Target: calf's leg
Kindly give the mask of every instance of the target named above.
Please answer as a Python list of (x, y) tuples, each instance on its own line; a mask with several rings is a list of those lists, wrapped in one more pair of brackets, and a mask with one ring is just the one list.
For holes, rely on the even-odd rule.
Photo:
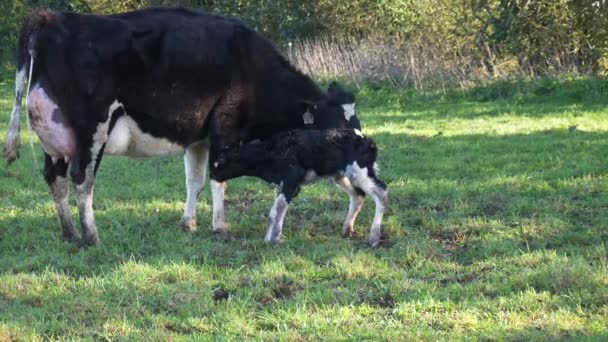
[(282, 240), (282, 232), (283, 222), (291, 200), (297, 195), (300, 189), (300, 185), (305, 176), (305, 172), (293, 171), (283, 183), (269, 215), (269, 223), (266, 235), (265, 236), (265, 241), (277, 246)]
[(353, 185), (359, 188), (374, 199), (375, 205), (375, 215), (371, 226), (368, 240), (368, 244), (372, 247), (376, 247), (379, 243), (381, 234), (381, 224), (388, 200), (388, 194), (386, 185), (375, 176), (374, 171), (372, 167), (365, 167), (361, 168), (356, 162), (347, 167), (347, 176)]
[(281, 242), (282, 229), (283, 221), (285, 217), (289, 205), (284, 194), (280, 193), (276, 198), (273, 207), (272, 207), (268, 218), (269, 222), (267, 232), (265, 236), (265, 241), (271, 243), (275, 245)]
[(206, 174), (209, 151), (209, 146), (207, 141), (196, 143), (186, 148), (184, 156), (184, 161), (186, 178), (187, 196), (183, 215), (181, 220), (180, 225), (184, 231), (194, 231), (197, 229), (196, 216), (196, 211), (198, 196), (204, 185)]
[(67, 174), (68, 164), (62, 159), (53, 164), (51, 157), (45, 153), (45, 162), (44, 177), (50, 189), (62, 228), (62, 237), (65, 241), (70, 242), (77, 241), (79, 237), (74, 228), (69, 211), (69, 188)]
[(351, 236), (353, 232), (354, 223), (362, 207), (364, 201), (364, 197), (365, 193), (360, 189), (354, 187), (351, 183), (347, 177), (341, 176), (335, 179), (335, 184), (339, 187), (349, 195), (349, 206), (348, 213), (344, 222), (342, 230), (342, 236), (346, 238)]
[(215, 180), (210, 179), (212, 194), (213, 213), (212, 220), (213, 232), (219, 235), (224, 237), (228, 236), (229, 232), (229, 227), (226, 221), (224, 207), (225, 193), (227, 182), (219, 182)]

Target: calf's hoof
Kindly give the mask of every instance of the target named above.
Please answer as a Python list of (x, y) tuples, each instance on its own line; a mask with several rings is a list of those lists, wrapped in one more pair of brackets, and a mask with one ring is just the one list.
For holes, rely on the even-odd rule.
[(195, 218), (189, 217), (183, 217), (180, 222), (180, 226), (183, 231), (188, 232), (195, 232), (197, 229), (197, 223)]
[(379, 245), (380, 239), (378, 238), (370, 238), (367, 243), (369, 247), (375, 248), (376, 247)]

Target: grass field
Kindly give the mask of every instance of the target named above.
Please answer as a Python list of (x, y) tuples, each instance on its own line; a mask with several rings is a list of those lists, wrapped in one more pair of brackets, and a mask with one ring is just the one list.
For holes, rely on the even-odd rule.
[[(262, 242), (267, 214), (273, 202), (274, 189), (254, 179), (240, 179), (228, 185), (227, 214), (236, 240), (219, 242), (211, 232), (210, 190), (206, 186), (199, 203), (199, 231), (192, 234), (178, 230), (185, 192), (182, 156), (153, 159), (104, 158), (98, 174), (95, 203), (101, 246), (83, 249), (60, 241), (60, 228), (49, 192), (26, 144), (21, 150), (21, 158), (9, 169), (0, 167), (0, 340), (71, 339), (207, 339), (320, 340), (542, 340), (571, 339), (606, 340), (608, 335), (608, 81), (588, 79), (565, 79), (528, 82), (503, 82), (463, 92), (428, 95), (367, 88), (359, 91), (357, 108), (365, 132), (378, 142), (381, 177), (388, 183), (390, 207), (384, 222), (384, 238), (380, 248), (370, 250), (364, 243), (373, 213), (373, 201), (367, 199), (352, 240), (340, 239), (340, 228), (349, 203), (346, 194), (324, 182), (303, 189), (286, 216), (284, 244), (274, 248)], [(13, 80), (7, 75), (0, 83), (0, 137), (3, 143), (13, 99)], [(22, 130), (22, 142), (27, 142), (26, 128)]]

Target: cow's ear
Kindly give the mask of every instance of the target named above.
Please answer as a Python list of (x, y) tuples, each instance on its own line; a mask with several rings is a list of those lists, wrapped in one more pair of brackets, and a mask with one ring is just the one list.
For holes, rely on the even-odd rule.
[(332, 81), (328, 87), (328, 96), (331, 97), (338, 96), (339, 94), (344, 92), (344, 91), (340, 85), (335, 81)]
[(149, 29), (147, 30), (137, 30), (132, 32), (131, 37), (131, 44), (132, 48), (140, 62), (142, 62), (145, 66), (150, 67), (154, 65), (158, 61), (160, 54), (163, 32), (157, 29)]
[(355, 102), (355, 98), (353, 94), (344, 90), (337, 82), (332, 82), (329, 86), (327, 91), (328, 101), (331, 104), (341, 105), (346, 104), (350, 104)]

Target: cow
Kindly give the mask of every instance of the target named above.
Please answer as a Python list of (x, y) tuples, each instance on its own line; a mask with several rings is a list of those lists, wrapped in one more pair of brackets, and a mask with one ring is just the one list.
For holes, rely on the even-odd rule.
[[(25, 19), (18, 42), (15, 104), (11, 115), (4, 153), (8, 164), (18, 156), (19, 138), (19, 115), (22, 97), (26, 93), (27, 116), (44, 152), (44, 178), (50, 189), (61, 225), (63, 239), (93, 246), (99, 242), (93, 209), (93, 196), (95, 175), (104, 154), (144, 157), (184, 152), (186, 183), (186, 202), (180, 225), (186, 231), (195, 230), (197, 197), (203, 187), (208, 165), (216, 164), (217, 153), (223, 146), (269, 137), (278, 132), (292, 129), (361, 128), (354, 109), (354, 96), (333, 82), (324, 93), (311, 79), (292, 66), (268, 40), (238, 20), (182, 8), (151, 8), (132, 12), (103, 16), (45, 10), (34, 12)], [(224, 213), (225, 183), (215, 177), (216, 168), (209, 168), (213, 205), (212, 229), (224, 237), (230, 232)], [(68, 168), (75, 191), (81, 228), (81, 236), (75, 231), (69, 212)]]
[(214, 166), (216, 177), (223, 181), (242, 176), (251, 176), (259, 178), (278, 187), (278, 193), (268, 218), (268, 227), (265, 240), (274, 244), (280, 243), (284, 218), (289, 205), (300, 189), (302, 185), (323, 178), (331, 178), (350, 196), (349, 210), (342, 228), (342, 236), (351, 237), (355, 220), (362, 207), (365, 193), (375, 200), (375, 214), (368, 238), (368, 244), (374, 248), (380, 243), (381, 223), (388, 199), (386, 185), (377, 176), (377, 147), (373, 140), (363, 136), (359, 129), (331, 129), (329, 130), (292, 130), (279, 133), (264, 141), (255, 140), (241, 145), (226, 146), (222, 149)]

